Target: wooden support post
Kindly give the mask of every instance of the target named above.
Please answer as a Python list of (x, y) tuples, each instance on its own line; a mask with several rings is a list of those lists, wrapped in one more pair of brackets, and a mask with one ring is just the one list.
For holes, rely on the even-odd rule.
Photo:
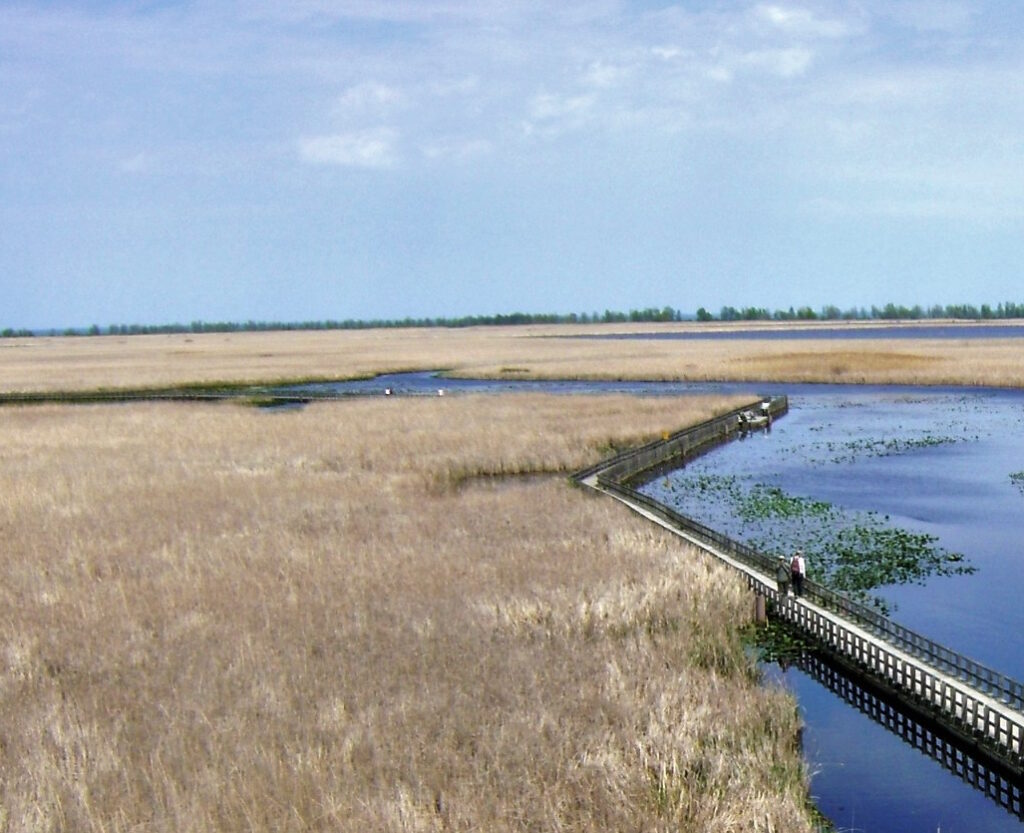
[(761, 625), (767, 624), (766, 601), (764, 594), (756, 591), (754, 601), (754, 619), (756, 624)]

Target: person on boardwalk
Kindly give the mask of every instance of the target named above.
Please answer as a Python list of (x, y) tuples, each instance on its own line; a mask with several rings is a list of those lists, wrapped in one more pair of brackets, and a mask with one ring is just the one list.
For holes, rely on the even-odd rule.
[(791, 577), (791, 571), (789, 566), (787, 565), (785, 557), (780, 555), (778, 561), (776, 572), (777, 587), (780, 597), (784, 598), (788, 597)]
[(791, 576), (795, 595), (799, 597), (803, 595), (804, 581), (806, 574), (806, 565), (802, 550), (796, 550), (791, 561)]

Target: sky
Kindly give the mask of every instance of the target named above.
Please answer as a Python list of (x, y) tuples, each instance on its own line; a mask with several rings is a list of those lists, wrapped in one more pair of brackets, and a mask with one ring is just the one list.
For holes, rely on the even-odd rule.
[(721, 0), (103, 0), (0, 2), (0, 329), (232, 321), (295, 321), (614, 311), (669, 306), (684, 312), (751, 306), (775, 309), (1024, 301), (1024, 3), (946, 0)]

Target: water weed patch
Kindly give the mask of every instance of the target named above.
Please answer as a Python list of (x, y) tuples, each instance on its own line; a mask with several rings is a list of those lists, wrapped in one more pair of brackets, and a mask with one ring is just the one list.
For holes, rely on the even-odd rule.
[(1024, 494), (1024, 471), (1010, 473), (1009, 477), (1011, 482)]
[(889, 605), (872, 591), (889, 585), (926, 582), (931, 577), (971, 574), (974, 570), (961, 553), (948, 552), (937, 544), (936, 536), (913, 532), (894, 526), (888, 516), (875, 512), (852, 512), (829, 502), (786, 493), (776, 485), (744, 482), (741, 478), (704, 473), (697, 475), (680, 474), (673, 478), (668, 496), (674, 508), (749, 546), (768, 554), (789, 555), (795, 548), (805, 551), (810, 578), (888, 610)]

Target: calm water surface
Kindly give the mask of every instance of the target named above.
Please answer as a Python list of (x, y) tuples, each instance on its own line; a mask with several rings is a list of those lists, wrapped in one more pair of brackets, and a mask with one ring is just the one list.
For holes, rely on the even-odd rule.
[[(1024, 470), (1024, 394), (1014, 392), (822, 391), (816, 395), (792, 395), (789, 414), (776, 422), (771, 431), (720, 447), (676, 473), (651, 482), (644, 491), (742, 540), (742, 523), (717, 513), (674, 488), (673, 479), (704, 472), (777, 486), (789, 494), (825, 501), (849, 510), (887, 514), (894, 526), (935, 536), (943, 549), (964, 554), (978, 570), (974, 575), (930, 579), (925, 586), (887, 587), (880, 594), (894, 606), (893, 619), (1011, 676), (1024, 680), (1024, 645), (1018, 636), (1024, 626), (1024, 544), (1024, 491), (1009, 475)], [(1024, 824), (989, 799), (839, 699), (803, 673), (793, 668), (772, 675), (796, 693), (807, 727), (804, 738), (805, 753), (813, 772), (812, 789), (820, 808), (845, 831), (1021, 831)]]

